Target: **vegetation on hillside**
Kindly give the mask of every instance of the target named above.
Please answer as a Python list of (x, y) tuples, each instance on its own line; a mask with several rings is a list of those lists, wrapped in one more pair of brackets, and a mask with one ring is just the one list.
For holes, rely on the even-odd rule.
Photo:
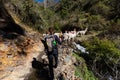
[(75, 62), (76, 67), (75, 74), (76, 76), (81, 78), (85, 80), (98, 80), (94, 75), (92, 71), (88, 69), (87, 65), (86, 65), (85, 61), (82, 57), (78, 57), (80, 56), (74, 53), (73, 54), (73, 55), (77, 60), (76, 64)]
[(106, 39), (99, 40), (101, 39), (95, 37), (94, 39), (93, 37), (93, 39), (86, 42), (85, 41), (83, 45), (87, 47), (87, 49), (89, 52), (88, 59), (87, 57), (85, 58), (88, 64), (94, 72), (100, 79), (105, 79), (106, 77), (106, 79), (110, 77), (111, 75), (112, 77), (112, 79), (116, 80), (120, 79), (119, 74), (120, 76), (120, 70), (119, 72), (120, 64), (120, 51), (113, 42), (110, 41)]
[[(86, 29), (84, 28), (88, 27), (88, 33), (95, 31), (93, 32), (100, 31), (102, 32), (95, 38), (88, 40), (90, 41), (83, 42), (83, 45), (86, 46), (90, 54), (88, 56), (87, 54), (87, 59), (86, 59), (86, 55), (82, 55), (86, 60), (88, 65), (92, 71), (94, 72), (95, 76), (99, 77), (101, 79), (111, 76), (116, 80), (120, 79), (119, 75), (120, 75), (119, 71), (120, 67), (120, 45), (119, 47), (120, 41), (120, 0), (61, 0), (57, 3), (48, 7), (47, 6), (45, 10), (42, 4), (43, 3), (38, 3), (33, 0), (1, 0), (8, 4), (8, 8), (17, 15), (18, 15), (22, 22), (32, 26), (32, 28), (41, 32), (44, 31), (46, 31), (47, 28), (52, 26), (55, 27), (56, 31), (60, 31), (62, 28), (67, 26), (67, 28), (76, 27), (79, 29)], [(89, 73), (86, 75), (91, 76), (92, 74), (91, 72), (87, 71)], [(77, 71), (76, 76), (78, 73)], [(89, 79), (92, 80), (94, 79)]]
[[(83, 0), (65, 0), (61, 0), (57, 3), (54, 5), (50, 6), (45, 9), (44, 8), (42, 5), (43, 4), (38, 3), (33, 0), (18, 0), (20, 1), (14, 0), (9, 0), (5, 2), (8, 2), (11, 7), (8, 7), (15, 12), (15, 14), (19, 15), (22, 21), (30, 25), (35, 29), (39, 31), (43, 31), (42, 30), (47, 28), (51, 26), (55, 26), (55, 29), (59, 31), (63, 26), (69, 24), (72, 26), (76, 26), (80, 28), (80, 29), (84, 29), (87, 25), (88, 26), (90, 30), (103, 30), (101, 31), (111, 28), (111, 25), (112, 27), (114, 23), (117, 24), (119, 23), (119, 17), (120, 12), (119, 7), (119, 0)], [(53, 1), (51, 0), (51, 4)]]

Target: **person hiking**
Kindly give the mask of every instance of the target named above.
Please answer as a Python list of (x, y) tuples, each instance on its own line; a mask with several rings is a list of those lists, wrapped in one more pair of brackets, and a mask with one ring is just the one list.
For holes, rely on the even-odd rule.
[[(45, 37), (45, 41), (47, 45), (45, 49), (46, 50), (49, 62), (49, 66), (50, 76), (51, 80), (55, 79), (54, 78), (53, 66), (55, 68), (57, 68), (58, 62), (58, 50), (57, 43), (60, 44), (63, 42), (61, 41), (60, 40), (57, 35), (54, 35), (54, 28), (50, 27), (49, 30), (49, 34)], [(55, 60), (55, 65), (53, 65), (53, 57)]]

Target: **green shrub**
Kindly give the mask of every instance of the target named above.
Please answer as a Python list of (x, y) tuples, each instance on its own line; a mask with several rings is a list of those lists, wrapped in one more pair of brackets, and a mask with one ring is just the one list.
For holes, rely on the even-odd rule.
[(108, 15), (110, 11), (110, 7), (107, 5), (106, 5), (101, 1), (91, 7), (89, 11), (93, 14), (98, 15), (99, 14), (105, 17), (108, 17)]
[(89, 26), (89, 30), (94, 30), (99, 31), (104, 30), (108, 27), (107, 24), (108, 26), (108, 21), (104, 20), (106, 19), (99, 15), (92, 15), (88, 17), (87, 20)]
[(77, 62), (78, 60), (81, 64), (77, 66), (76, 65), (75, 76), (82, 78), (84, 80), (99, 80), (94, 76), (93, 72), (88, 69), (84, 59), (83, 58), (78, 56), (77, 54), (73, 54), (77, 60)]
[[(89, 56), (91, 60), (91, 63), (88, 59), (88, 63), (93, 64), (92, 68), (96, 70), (96, 72), (104, 76), (105, 74), (110, 73), (114, 78), (116, 74), (117, 77), (119, 75), (117, 74), (116, 73), (117, 70), (120, 71), (116, 68), (119, 67), (120, 63), (120, 50), (117, 48), (116, 47), (114, 43), (106, 39), (101, 39), (100, 41), (100, 39), (95, 37), (94, 39), (90, 41), (84, 42), (84, 44), (87, 48), (87, 49), (89, 52), (90, 53)], [(97, 67), (98, 66), (100, 67)]]

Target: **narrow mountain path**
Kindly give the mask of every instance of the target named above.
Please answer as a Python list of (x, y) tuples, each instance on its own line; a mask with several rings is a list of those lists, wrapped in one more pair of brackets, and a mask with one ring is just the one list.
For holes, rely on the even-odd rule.
[[(53, 68), (54, 72), (55, 80), (61, 80), (61, 78), (64, 78), (65, 80), (70, 79), (71, 80), (75, 80), (75, 75), (74, 77), (75, 71), (75, 66), (73, 65), (76, 60), (72, 55), (73, 53), (72, 52), (72, 48), (71, 48), (67, 46), (63, 46), (62, 44), (62, 48), (60, 45), (59, 48), (59, 53), (58, 62), (59, 60), (58, 67), (57, 68)], [(49, 75), (49, 70), (48, 66), (45, 66), (43, 70), (43, 67), (42, 69), (38, 69), (32, 68), (30, 73), (29, 74), (26, 78), (25, 80), (48, 80), (49, 78), (48, 79)], [(47, 54), (44, 52), (45, 51), (41, 52), (39, 58), (38, 57), (37, 61), (42, 62), (42, 56), (44, 56)], [(44, 59), (48, 65), (48, 58), (47, 57), (45, 58)]]
[[(44, 51), (44, 47), (41, 41), (39, 40), (42, 38), (40, 33), (39, 33), (36, 31), (34, 31), (30, 28), (24, 24), (22, 23), (21, 22), (14, 14), (10, 13), (16, 23), (25, 29), (25, 33), (27, 38), (33, 39), (33, 40), (35, 44), (31, 46), (33, 47), (28, 47), (27, 54), (27, 56), (23, 58), (21, 58), (21, 60), (24, 63), (18, 66), (13, 67), (11, 67), (15, 69), (13, 69), (7, 73), (1, 78), (0, 79), (3, 80), (48, 80), (49, 73), (48, 66), (46, 66), (40, 69), (37, 69), (33, 68), (32, 64), (31, 62), (33, 61), (33, 57), (37, 59), (38, 61), (42, 63), (42, 59), (41, 57), (47, 54)], [(76, 61), (76, 59), (72, 56), (73, 52), (72, 53), (73, 49), (69, 46), (70, 45), (66, 43), (62, 43), (65, 45), (59, 46), (59, 63), (57, 68), (54, 68), (54, 75), (57, 80), (62, 79), (60, 78), (64, 78), (66, 80), (75, 80), (76, 76), (74, 75), (75, 73), (75, 66), (73, 65)], [(94, 36), (97, 34), (92, 35), (94, 34), (88, 34), (90, 35), (85, 35), (81, 37), (77, 37), (77, 39), (81, 41), (83, 40), (87, 40), (89, 37)], [(45, 58), (46, 62), (47, 64), (48, 62), (47, 57)], [(80, 78), (77, 79), (80, 80)], [(39, 67), (41, 67), (40, 65)]]
[(88, 33), (82, 36), (80, 36), (80, 33), (76, 38), (76, 40), (81, 42), (86, 40), (86, 41), (90, 39), (92, 37), (96, 36), (101, 33), (100, 31), (98, 32), (94, 32)]

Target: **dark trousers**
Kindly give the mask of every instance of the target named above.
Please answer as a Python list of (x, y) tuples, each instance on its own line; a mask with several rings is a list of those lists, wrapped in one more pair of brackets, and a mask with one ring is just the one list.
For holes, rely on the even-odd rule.
[(49, 68), (50, 80), (53, 80), (54, 79), (54, 75), (53, 66), (53, 55), (48, 55), (49, 64)]
[[(49, 80), (53, 80), (54, 78), (54, 74), (53, 67), (56, 67), (57, 67), (58, 63), (58, 50), (53, 50), (52, 52), (48, 52), (49, 67), (50, 77), (51, 79)], [(53, 66), (53, 57), (55, 60), (55, 65)]]
[(54, 49), (53, 52), (53, 56), (55, 60), (55, 64), (54, 67), (57, 68), (58, 64), (58, 49)]

